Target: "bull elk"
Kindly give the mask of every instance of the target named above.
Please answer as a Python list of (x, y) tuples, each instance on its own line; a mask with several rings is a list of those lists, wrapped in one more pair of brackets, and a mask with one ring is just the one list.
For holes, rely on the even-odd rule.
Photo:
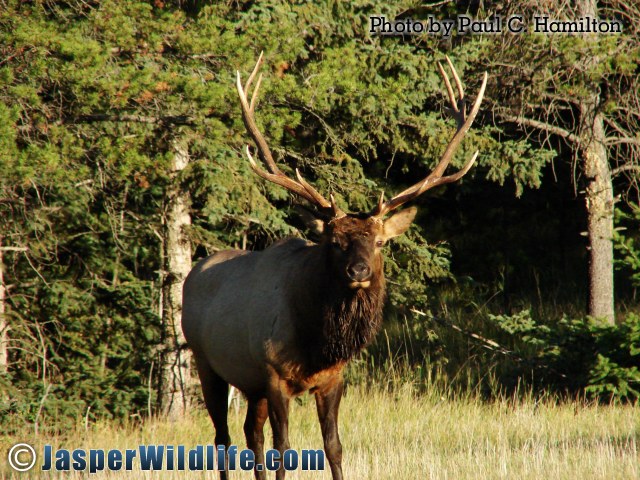
[[(338, 433), (338, 412), (343, 390), (342, 369), (353, 356), (370, 343), (380, 328), (385, 297), (385, 282), (381, 249), (388, 240), (405, 232), (415, 217), (416, 207), (403, 210), (384, 220), (386, 215), (434, 187), (456, 181), (468, 172), (474, 163), (477, 151), (458, 173), (442, 176), (455, 151), (477, 115), (487, 82), (486, 72), (474, 104), (467, 116), (462, 84), (450, 60), (446, 59), (454, 79), (458, 98), (442, 65), (438, 64), (450, 101), (449, 111), (457, 122), (457, 130), (436, 167), (428, 176), (386, 201), (383, 194), (371, 212), (347, 213), (338, 207), (332, 195), (328, 201), (296, 171), (296, 179), (286, 176), (278, 167), (254, 117), (257, 96), (262, 76), (258, 77), (251, 99), (247, 94), (262, 63), (262, 53), (245, 85), (237, 71), (237, 87), (245, 125), (267, 170), (257, 165), (247, 145), (246, 153), (253, 171), (262, 178), (281, 186), (315, 206), (323, 238), (316, 244), (300, 239), (283, 239), (261, 252), (238, 250), (222, 251), (200, 261), (189, 274), (184, 284), (182, 326), (188, 344), (193, 351), (206, 406), (215, 427), (215, 445), (230, 446), (227, 418), (227, 397), (230, 384), (246, 395), (248, 407), (244, 429), (248, 448), (254, 451), (257, 461), (263, 461), (263, 427), (268, 416), (273, 431), (274, 447), (282, 453), (289, 448), (288, 417), (290, 399), (307, 391), (314, 393), (326, 456), (334, 479), (342, 479), (342, 448)], [(266, 473), (255, 468), (257, 480), (265, 480)], [(276, 472), (276, 479), (284, 479), (283, 469)], [(226, 472), (221, 472), (221, 479), (227, 479)]]

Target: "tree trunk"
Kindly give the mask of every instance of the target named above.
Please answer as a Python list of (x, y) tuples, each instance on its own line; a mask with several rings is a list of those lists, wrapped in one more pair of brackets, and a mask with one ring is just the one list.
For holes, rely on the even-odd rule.
[(4, 281), (4, 263), (3, 252), (2, 237), (0, 234), (0, 374), (6, 373), (8, 368), (8, 323), (6, 319), (6, 287)]
[(611, 174), (605, 140), (603, 121), (601, 114), (590, 115), (593, 120), (589, 131), (590, 136), (582, 150), (583, 154), (584, 172), (588, 183), (586, 190), (586, 205), (588, 220), (589, 258), (589, 315), (604, 319), (613, 324), (615, 320), (614, 313), (613, 240), (614, 218), (614, 199)]
[(191, 222), (189, 211), (189, 195), (181, 188), (178, 175), (188, 165), (189, 157), (186, 145), (175, 141), (173, 145), (174, 153), (172, 163), (173, 184), (167, 193), (167, 206), (164, 221), (164, 278), (162, 295), (163, 346), (164, 350), (159, 388), (160, 412), (172, 419), (183, 417), (188, 404), (187, 388), (190, 377), (190, 352), (184, 348), (185, 342), (181, 327), (182, 303), (182, 287), (185, 279), (191, 268), (192, 256), (190, 242), (186, 235), (185, 229)]
[[(589, 258), (589, 316), (605, 319), (611, 324), (615, 323), (614, 302), (614, 281), (613, 242), (614, 220), (614, 201), (612, 179), (607, 150), (603, 116), (598, 112), (600, 100), (599, 91), (595, 90), (592, 94), (581, 106), (581, 118), (583, 129), (581, 151), (583, 157), (584, 173), (587, 181), (586, 196), (586, 205), (588, 220)], [(581, 0), (578, 5), (579, 13), (584, 16), (597, 17), (597, 0)], [(591, 34), (584, 34), (585, 40), (590, 41), (594, 38)]]

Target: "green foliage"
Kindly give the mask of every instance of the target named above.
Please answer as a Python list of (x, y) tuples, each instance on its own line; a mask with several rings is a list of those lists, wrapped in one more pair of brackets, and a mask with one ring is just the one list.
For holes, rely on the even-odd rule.
[[(297, 168), (324, 193), (333, 192), (345, 210), (368, 211), (383, 189), (388, 197), (421, 179), (438, 161), (455, 127), (442, 113), (445, 93), (435, 65), (446, 53), (453, 59), (470, 94), (476, 90), (496, 44), (481, 35), (444, 42), (436, 37), (371, 37), (367, 31), (369, 14), (382, 13), (392, 17), (414, 7), (414, 2), (285, 2), (156, 2), (113, 0), (98, 2), (28, 2), (4, 0), (0, 16), (0, 247), (12, 247), (2, 254), (10, 351), (8, 373), (0, 373), (0, 421), (8, 430), (15, 421), (63, 430), (83, 416), (123, 418), (147, 413), (162, 339), (159, 305), (164, 268), (161, 235), (169, 187), (176, 181), (191, 194), (192, 224), (188, 232), (198, 257), (227, 247), (263, 248), (284, 235), (300, 235), (290, 194), (252, 174), (242, 151), (249, 138), (241, 119), (234, 85), (236, 69), (246, 78), (260, 51), (265, 51), (264, 79), (256, 116), (279, 163), (287, 174)], [(386, 271), (389, 285), (388, 318), (409, 318), (409, 309), (435, 310), (450, 301), (471, 304), (494, 286), (495, 280), (469, 278), (465, 265), (494, 277), (502, 271), (504, 281), (537, 256), (524, 248), (532, 223), (516, 223), (517, 212), (500, 205), (506, 196), (524, 199), (529, 188), (544, 187), (554, 151), (480, 117), (451, 163), (458, 168), (479, 148), (478, 165), (462, 182), (423, 195), (415, 228), (387, 247)], [(571, 389), (588, 388), (589, 395), (632, 399), (637, 393), (637, 374), (628, 361), (637, 347), (632, 326), (609, 331), (570, 322), (543, 326), (523, 316), (490, 318), (500, 335), (521, 336), (523, 352), (543, 365), (560, 365), (573, 351), (561, 341), (564, 335), (584, 342), (580, 379)], [(587, 46), (575, 37), (561, 39), (548, 67), (561, 72), (578, 57), (615, 51), (607, 62), (562, 85), (572, 95), (601, 75), (630, 75), (637, 64), (637, 51), (622, 51), (614, 36)], [(423, 381), (431, 373), (425, 358), (443, 368), (479, 355), (423, 323), (411, 321), (396, 331), (415, 347), (407, 364), (420, 369)], [(635, 230), (619, 236), (620, 267), (637, 283), (638, 251)], [(169, 169), (174, 140), (187, 143), (191, 162), (177, 178)], [(547, 86), (544, 71), (536, 71), (523, 88), (490, 101), (519, 100), (535, 93), (529, 85)], [(531, 49), (513, 50), (526, 63), (552, 51), (544, 39), (531, 37)], [(481, 257), (468, 245), (489, 244), (495, 251)], [(615, 345), (636, 345), (626, 354), (615, 355)], [(546, 220), (539, 230), (553, 230), (561, 220)], [(362, 361), (383, 353), (378, 343)], [(497, 203), (485, 207), (486, 197), (498, 198)], [(507, 254), (496, 248), (512, 242)]]
[(617, 224), (621, 226), (614, 232), (614, 246), (619, 255), (617, 262), (618, 269), (626, 272), (630, 281), (634, 288), (640, 288), (640, 230), (638, 227), (640, 224), (640, 206), (636, 204), (630, 203), (628, 211), (619, 208), (616, 210)]
[(572, 320), (565, 317), (557, 322), (541, 324), (533, 320), (529, 311), (525, 310), (513, 315), (488, 315), (488, 320), (497, 326), (499, 330), (507, 334), (505, 338), (513, 347), (517, 360), (503, 380), (508, 383), (514, 381), (508, 377), (514, 375), (520, 378), (529, 378), (536, 390), (551, 389), (561, 393), (579, 394), (583, 392), (589, 397), (606, 401), (637, 401), (640, 397), (640, 316), (631, 313), (620, 325), (604, 324), (591, 318)]
[(589, 385), (584, 389), (588, 394), (599, 398), (621, 400), (629, 400), (636, 401), (640, 396), (640, 371), (637, 366), (627, 367), (622, 367), (606, 356), (598, 354), (596, 363), (590, 371), (590, 380)]

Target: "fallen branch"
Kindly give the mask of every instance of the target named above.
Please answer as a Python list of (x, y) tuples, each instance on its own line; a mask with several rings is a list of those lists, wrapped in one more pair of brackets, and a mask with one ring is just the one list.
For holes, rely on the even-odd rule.
[[(504, 347), (496, 342), (461, 327), (446, 319), (425, 313), (416, 309), (411, 309), (410, 311), (419, 316), (427, 318), (434, 321), (442, 326), (450, 328), (482, 344), (483, 347), (511, 358), (520, 363), (531, 363), (531, 360), (525, 358), (515, 352)], [(538, 365), (534, 365), (534, 367), (545, 369), (563, 378), (568, 378), (565, 374), (546, 364), (540, 364)]]
[(125, 122), (167, 125), (194, 125), (195, 121), (192, 116), (184, 115), (174, 115), (158, 117), (150, 116), (126, 114), (88, 114), (67, 118), (64, 123), (82, 123), (105, 122)]

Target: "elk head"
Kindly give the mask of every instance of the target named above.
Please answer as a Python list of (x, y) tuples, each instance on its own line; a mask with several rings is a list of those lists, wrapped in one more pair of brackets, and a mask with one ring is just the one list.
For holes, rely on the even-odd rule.
[(457, 181), (468, 172), (475, 162), (478, 152), (474, 154), (461, 170), (448, 176), (443, 175), (455, 152), (478, 113), (487, 83), (487, 74), (484, 73), (481, 87), (470, 112), (466, 114), (464, 93), (460, 79), (450, 59), (445, 57), (455, 82), (458, 98), (442, 65), (437, 65), (444, 80), (450, 104), (447, 110), (457, 122), (457, 130), (433, 171), (415, 184), (386, 201), (382, 192), (376, 207), (370, 212), (346, 213), (338, 207), (332, 194), (328, 201), (295, 170), (296, 179), (287, 177), (277, 166), (266, 141), (256, 124), (254, 116), (257, 96), (262, 78), (260, 73), (250, 99), (246, 96), (264, 59), (262, 52), (244, 87), (237, 71), (237, 88), (241, 104), (244, 123), (257, 146), (259, 155), (268, 171), (263, 170), (255, 161), (247, 145), (246, 153), (253, 171), (264, 179), (281, 186), (311, 203), (318, 210), (314, 228), (322, 234), (321, 245), (330, 251), (328, 257), (337, 279), (341, 279), (352, 289), (365, 289), (375, 282), (383, 282), (381, 249), (388, 240), (405, 232), (415, 217), (417, 209), (413, 207), (399, 212), (385, 220), (385, 216), (405, 203), (412, 200), (433, 187)]

